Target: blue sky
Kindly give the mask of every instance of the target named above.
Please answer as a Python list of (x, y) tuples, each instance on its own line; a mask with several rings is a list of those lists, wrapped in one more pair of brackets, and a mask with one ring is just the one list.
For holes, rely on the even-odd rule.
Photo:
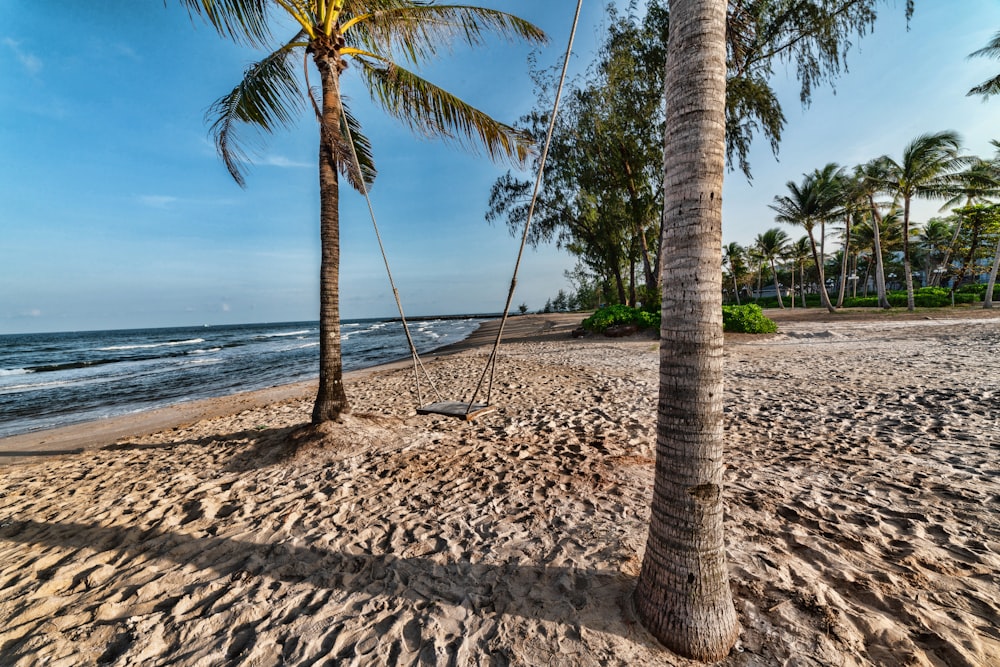
[[(204, 114), (210, 103), (233, 87), (256, 54), (223, 40), (174, 1), (94, 0), (87, 2), (0, 0), (0, 237), (0, 333), (315, 319), (318, 312), (318, 200), (315, 121), (304, 114), (295, 129), (268, 138), (242, 190), (227, 176), (208, 135)], [(776, 80), (789, 119), (778, 162), (763, 141), (752, 151), (753, 186), (740, 173), (728, 173), (724, 197), (724, 238), (745, 243), (774, 223), (767, 205), (787, 182), (830, 161), (851, 165), (885, 153), (898, 156), (906, 142), (922, 132), (955, 129), (964, 135), (969, 152), (986, 155), (990, 138), (999, 138), (1000, 99), (986, 102), (964, 96), (965, 90), (1000, 70), (998, 60), (964, 58), (1000, 29), (1000, 4), (995, 0), (963, 0), (961, 13), (952, 2), (921, 0), (907, 33), (900, 2), (883, 8), (879, 26), (848, 57), (849, 70), (831, 90), (817, 90), (811, 107), (803, 110), (797, 100), (797, 84), (780, 68)], [(490, 186), (507, 168), (456, 148), (416, 137), (372, 107), (349, 71), (343, 86), (372, 141), (380, 174), (371, 195), (406, 312), (413, 315), (500, 311), (516, 258), (517, 240), (483, 220)], [(528, 45), (497, 42), (481, 53), (458, 47), (423, 74), (502, 120), (514, 121), (535, 103), (527, 69)], [(343, 316), (349, 318), (393, 315), (395, 308), (363, 198), (344, 188), (341, 201), (342, 245), (341, 288)], [(550, 247), (529, 251), (522, 264), (515, 301), (536, 310), (568, 284), (563, 274), (575, 260)], [(568, 36), (574, 1), (500, 0), (490, 3), (538, 23), (552, 38), (540, 61), (557, 64)], [(574, 71), (585, 68), (602, 33), (602, 3), (587, 0), (578, 35)], [(934, 204), (917, 209), (918, 220), (935, 214)]]

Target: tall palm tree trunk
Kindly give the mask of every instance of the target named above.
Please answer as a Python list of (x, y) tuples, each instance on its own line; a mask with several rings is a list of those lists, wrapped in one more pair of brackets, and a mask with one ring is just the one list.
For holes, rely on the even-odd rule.
[(877, 298), (879, 307), (885, 309), (892, 308), (887, 298), (885, 281), (884, 264), (881, 245), (880, 232), (882, 219), (874, 200), (870, 196), (869, 201), (872, 214), (873, 224), (873, 240), (875, 260)]
[(339, 419), (342, 413), (350, 412), (343, 383), (343, 371), (341, 355), (341, 331), (339, 305), (339, 184), (335, 162), (334, 147), (339, 145), (340, 123), (342, 109), (338, 83), (339, 71), (335, 56), (318, 54), (314, 58), (321, 75), (322, 87), (322, 115), (320, 126), (319, 166), (321, 259), (320, 276), (320, 354), (319, 387), (312, 414), (312, 424)]
[(843, 305), (847, 282), (847, 271), (850, 258), (849, 252), (851, 237), (851, 216), (847, 215), (845, 221), (845, 236), (841, 266), (840, 281), (840, 285), (838, 291), (838, 297), (836, 307), (840, 309)]
[(721, 318), (721, 198), (725, 154), (726, 0), (673, 0), (665, 80), (666, 101), (663, 247), (660, 371), (655, 474), (649, 533), (635, 596), (637, 612), (645, 625), (665, 646), (686, 657), (715, 661), (724, 657), (736, 641), (739, 630), (730, 587), (723, 535), (723, 336)]
[(993, 305), (992, 297), (998, 273), (998, 269), (1000, 269), (1000, 241), (999, 239), (996, 247), (994, 259), (988, 281), (984, 298), (983, 309), (992, 309)]
[(908, 196), (904, 201), (903, 224), (903, 264), (907, 298), (907, 310), (911, 312), (915, 310), (915, 303), (913, 281), (909, 244), (909, 226), (910, 200)]
[(827, 308), (828, 312), (833, 313), (837, 311), (831, 302), (825, 283), (825, 272), (822, 263), (821, 256), (818, 250), (812, 231), (812, 227), (807, 227), (807, 234), (809, 239), (814, 261), (817, 267), (818, 281), (820, 297), (822, 307)]
[(776, 270), (776, 265), (774, 260), (772, 257), (771, 264), (773, 282), (777, 297), (779, 307), (784, 310), (784, 306), (780, 290), (777, 271)]

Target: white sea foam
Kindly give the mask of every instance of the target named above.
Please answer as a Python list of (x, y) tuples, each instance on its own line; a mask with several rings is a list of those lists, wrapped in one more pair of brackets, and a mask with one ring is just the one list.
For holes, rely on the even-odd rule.
[(276, 333), (264, 334), (260, 337), (265, 338), (278, 337), (299, 336), (305, 334), (311, 333), (311, 330), (299, 330), (301, 331), (286, 332)]
[(0, 369), (0, 376), (11, 376), (28, 374), (35, 372), (28, 369), (19, 368), (17, 369)]
[(162, 343), (127, 345), (113, 346), (97, 348), (100, 351), (118, 351), (138, 349), (150, 349), (154, 348), (198, 344), (206, 341), (202, 338), (180, 341), (171, 341)]

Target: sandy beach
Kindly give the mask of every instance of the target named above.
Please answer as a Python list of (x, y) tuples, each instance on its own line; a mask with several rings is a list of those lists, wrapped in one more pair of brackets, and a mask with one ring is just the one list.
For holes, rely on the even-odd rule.
[[(0, 665), (695, 665), (662, 649), (638, 623), (630, 602), (645, 542), (653, 469), (658, 343), (650, 338), (569, 337), (580, 316), (513, 317), (492, 393), (497, 409), (472, 422), (417, 414), (412, 368), (406, 363), (351, 374), (347, 385), (355, 411), (340, 424), (305, 430), (311, 407), (311, 383), (181, 406), (106, 424), (80, 426), (0, 440)], [(1000, 313), (962, 309), (917, 313), (828, 314), (803, 310), (777, 312), (778, 335), (726, 337), (727, 548), (742, 637), (723, 665), (798, 666), (910, 665), (923, 667), (1000, 665)], [(488, 330), (424, 363), (452, 399), (464, 397), (483, 369), (491, 340)]]

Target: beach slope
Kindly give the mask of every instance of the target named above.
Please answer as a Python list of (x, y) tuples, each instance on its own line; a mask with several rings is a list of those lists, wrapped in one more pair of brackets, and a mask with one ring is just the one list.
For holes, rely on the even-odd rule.
[[(294, 395), (137, 436), (83, 445), (80, 453), (32, 456), (0, 469), (0, 665), (408, 664), (507, 665), (692, 665), (659, 647), (635, 619), (630, 600), (643, 550), (652, 482), (658, 358), (655, 340), (569, 337), (567, 328), (542, 323), (503, 347), (492, 399), (498, 409), (470, 423), (416, 414), (412, 372), (407, 366), (357, 373), (347, 384), (356, 412), (342, 423), (307, 430), (311, 395)], [(742, 635), (725, 665), (1000, 665), (1000, 425), (995, 416), (1000, 318), (788, 318), (775, 336), (726, 338), (727, 547)], [(474, 345), (427, 360), (439, 385), (460, 396), (481, 371), (489, 348)]]

